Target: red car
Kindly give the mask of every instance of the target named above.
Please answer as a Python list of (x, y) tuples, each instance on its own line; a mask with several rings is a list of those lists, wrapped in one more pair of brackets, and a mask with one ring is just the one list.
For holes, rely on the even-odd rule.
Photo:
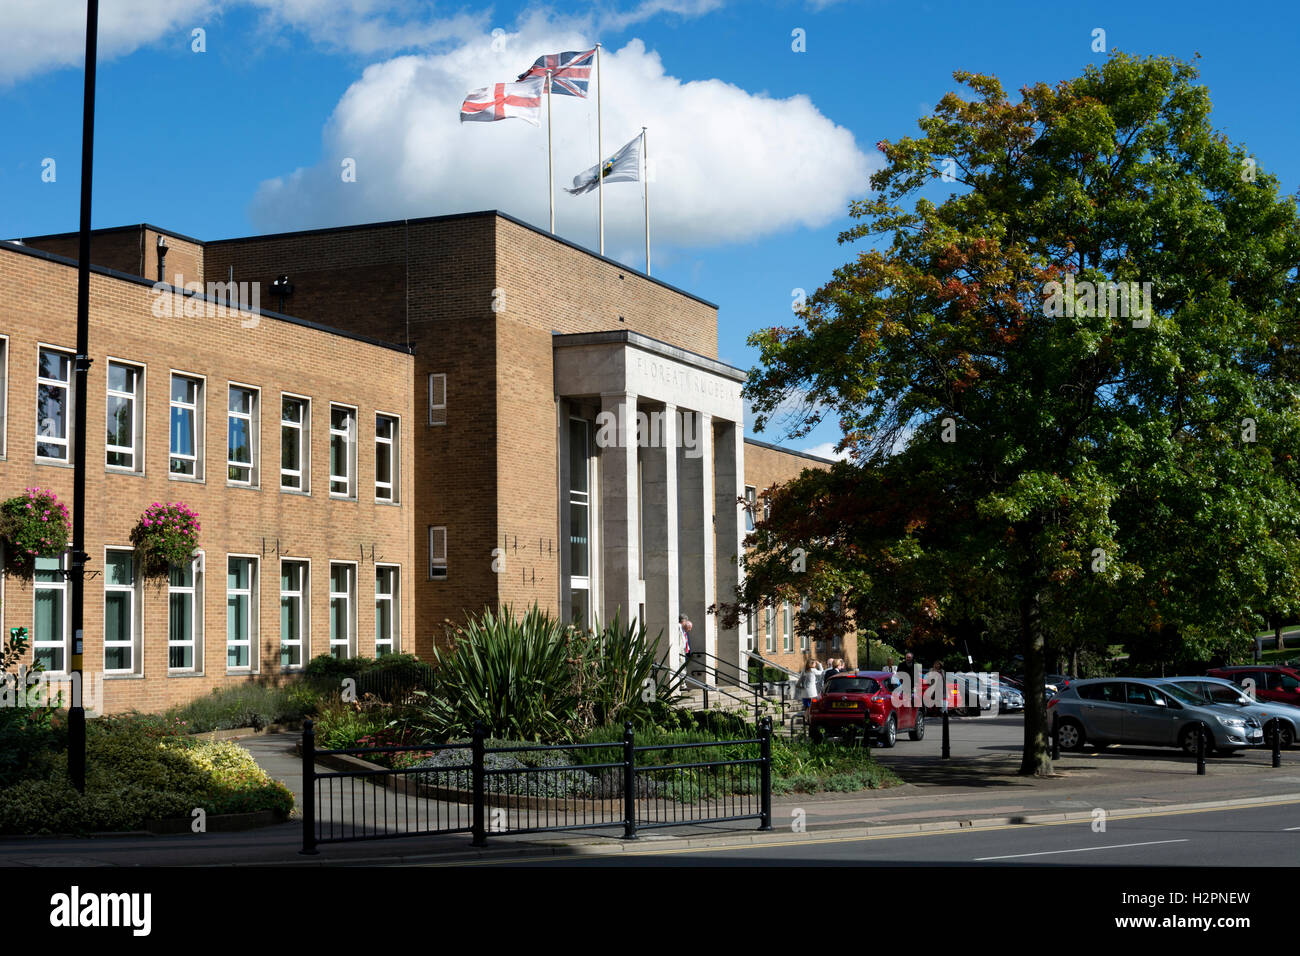
[(828, 735), (873, 737), (884, 747), (894, 747), (899, 731), (907, 731), (911, 740), (922, 740), (925, 729), (925, 716), (921, 708), (916, 707), (904, 688), (894, 683), (895, 675), (887, 671), (858, 671), (838, 674), (827, 681), (822, 695), (812, 703), (809, 718), (810, 736), (814, 742), (820, 742)]
[(1217, 668), (1207, 671), (1207, 676), (1228, 680), (1241, 686), (1247, 686), (1247, 679), (1253, 683), (1254, 695), (1257, 700), (1294, 705), (1300, 705), (1300, 671), (1291, 667), (1271, 665), (1247, 665)]

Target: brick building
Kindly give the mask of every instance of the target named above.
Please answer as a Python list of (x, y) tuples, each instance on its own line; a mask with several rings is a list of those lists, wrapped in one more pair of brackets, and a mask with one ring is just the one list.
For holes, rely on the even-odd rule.
[[(488, 606), (536, 604), (580, 623), (636, 615), (655, 633), (673, 634), (679, 612), (696, 622), (694, 645), (735, 663), (756, 640), (748, 625), (722, 630), (706, 607), (734, 592), (746, 524), (745, 495), (823, 462), (742, 438), (741, 371), (717, 361), (717, 306), (499, 213), (486, 212), (208, 242), (147, 225), (97, 231), (92, 235), (91, 346), (87, 552), (104, 575), (86, 582), (86, 673), (105, 661), (104, 709), (158, 709), (226, 683), (291, 672), (316, 654), (409, 651), (427, 658), (450, 622)], [(4, 350), (2, 498), (35, 484), (70, 499), (70, 358), (75, 341), (75, 233), (0, 244), (0, 345)], [(127, 550), (130, 527), (150, 502), (182, 500), (200, 514), (202, 551), (193, 567), (156, 586), (138, 581)], [(32, 582), (4, 581), (4, 625), (34, 628), (47, 665), (68, 642), (66, 594), (56, 562)], [(781, 643), (774, 656), (795, 663), (803, 654)], [(121, 429), (104, 443), (110, 406)], [(664, 638), (664, 654), (675, 665), (677, 642)]]

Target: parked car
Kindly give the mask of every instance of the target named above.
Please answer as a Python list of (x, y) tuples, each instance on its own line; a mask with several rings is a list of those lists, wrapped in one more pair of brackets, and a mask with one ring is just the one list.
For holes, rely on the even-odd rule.
[(809, 715), (810, 735), (814, 742), (820, 742), (828, 735), (843, 737), (863, 736), (875, 738), (883, 748), (894, 747), (899, 732), (907, 731), (911, 740), (923, 740), (925, 729), (925, 715), (903, 686), (903, 680), (890, 671), (857, 671), (838, 674), (827, 681), (823, 695), (813, 702)]
[(1205, 731), (1209, 750), (1223, 752), (1263, 744), (1261, 720), (1231, 705), (1211, 703), (1161, 679), (1124, 678), (1118, 679), (1103, 678), (1073, 681), (1048, 702), (1048, 714), (1056, 718), (1061, 749), (1069, 751), (1081, 749), (1086, 742), (1096, 745), (1127, 744), (1179, 747), (1186, 753), (1196, 753), (1198, 732)]
[(1175, 685), (1208, 701), (1238, 708), (1239, 712), (1259, 718), (1263, 727), (1265, 743), (1271, 746), (1275, 729), (1281, 732), (1280, 745), (1285, 748), (1292, 747), (1297, 738), (1297, 730), (1300, 726), (1300, 707), (1268, 701), (1255, 700), (1244, 694), (1241, 687), (1229, 680), (1213, 677), (1190, 676), (1186, 677), (1171, 677), (1164, 680)]
[(1021, 690), (1006, 683), (1000, 678), (988, 673), (959, 672), (948, 675), (949, 683), (955, 685), (956, 693), (952, 705), (958, 713), (973, 714), (992, 711), (996, 708), (1002, 711), (1016, 711), (1024, 709), (1024, 698)]
[(1300, 671), (1293, 667), (1277, 665), (1246, 665), (1216, 668), (1207, 671), (1207, 676), (1229, 680), (1240, 686), (1253, 686), (1255, 698), (1260, 701), (1271, 701), (1285, 704), (1300, 705)]

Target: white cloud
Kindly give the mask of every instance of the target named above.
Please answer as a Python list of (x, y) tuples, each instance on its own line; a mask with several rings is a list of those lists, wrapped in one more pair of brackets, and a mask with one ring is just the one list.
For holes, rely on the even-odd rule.
[[(327, 49), (368, 55), (464, 42), (488, 28), (488, 13), (438, 16), (431, 0), (106, 0), (99, 5), (98, 57), (102, 63), (168, 38), (188, 45), (191, 28), (206, 26), (210, 19), (225, 12), (251, 8), (261, 14), (258, 36), (263, 44), (270, 35), (296, 32)], [(81, 68), (84, 61), (86, 4), (61, 0), (1, 0), (0, 5), (0, 84), (6, 84), (62, 66)]]
[[(8, 84), (33, 74), (56, 68), (74, 66), (80, 69), (84, 63), (86, 28), (86, 4), (61, 0), (52, 3), (47, 0), (3, 0), (0, 4), (0, 85)], [(211, 0), (111, 0), (100, 4), (97, 46), (100, 62), (127, 54), (168, 34), (187, 35), (191, 26), (200, 25), (217, 5)]]
[[(514, 78), (541, 54), (584, 48), (592, 36), (587, 22), (561, 21), (535, 11), (496, 44), (487, 33), (446, 53), (403, 56), (369, 67), (340, 100), (324, 131), (323, 162), (262, 183), (249, 215), (260, 229), (278, 230), (495, 208), (542, 226), (548, 222), (545, 112), (539, 129), (518, 120), (460, 125), (459, 107), (467, 90)], [(822, 115), (806, 95), (777, 99), (714, 79), (687, 81), (667, 74), (658, 55), (635, 38), (619, 49), (602, 50), (604, 152), (609, 155), (646, 127), (654, 179), (650, 184), (651, 236), (653, 249), (751, 240), (795, 227), (818, 227), (843, 214), (849, 200), (863, 192), (874, 164), (857, 146), (851, 132)], [(582, 244), (595, 245), (597, 195), (570, 196), (560, 188), (597, 161), (595, 103), (567, 96), (553, 96), (557, 232)], [(633, 263), (642, 257), (642, 197), (637, 183), (618, 183), (605, 188), (607, 254)], [(356, 162), (356, 182), (342, 182), (341, 165), (348, 157)]]
[(835, 451), (835, 442), (825, 442), (806, 448), (798, 449), (804, 453), (834, 460), (849, 460), (850, 456), (847, 451)]

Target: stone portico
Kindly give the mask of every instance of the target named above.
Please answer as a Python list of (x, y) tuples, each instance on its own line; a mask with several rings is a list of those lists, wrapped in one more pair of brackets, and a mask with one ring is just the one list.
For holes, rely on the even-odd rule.
[(686, 613), (694, 624), (691, 646), (743, 669), (741, 629), (721, 629), (706, 609), (717, 602), (734, 600), (744, 535), (744, 450), (741, 391), (743, 371), (630, 330), (553, 335), (558, 447), (558, 492), (560, 505), (560, 605), (565, 619), (581, 622), (641, 619), (652, 636), (660, 635), (661, 654), (674, 671), (682, 661), (675, 636), (678, 613)]

